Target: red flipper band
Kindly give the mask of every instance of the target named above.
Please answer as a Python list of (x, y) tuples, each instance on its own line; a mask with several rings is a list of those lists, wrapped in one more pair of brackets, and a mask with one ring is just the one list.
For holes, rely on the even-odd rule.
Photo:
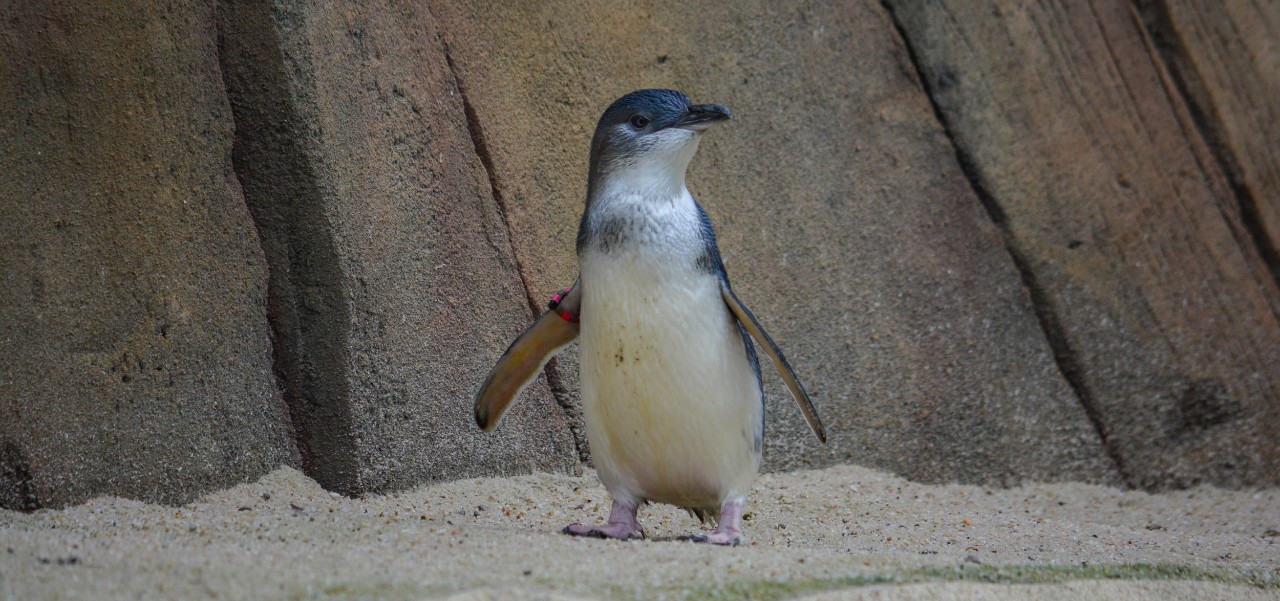
[[(572, 288), (565, 288), (560, 292), (552, 295), (548, 303), (548, 310), (556, 310), (559, 305), (570, 292)], [(562, 311), (558, 313), (561, 318), (568, 322), (573, 323), (579, 322), (577, 316), (568, 311)]]

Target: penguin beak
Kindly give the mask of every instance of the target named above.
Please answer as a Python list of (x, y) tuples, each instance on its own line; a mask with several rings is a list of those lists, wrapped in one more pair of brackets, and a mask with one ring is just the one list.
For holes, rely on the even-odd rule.
[(698, 132), (705, 131), (717, 123), (731, 119), (732, 115), (728, 108), (719, 104), (702, 104), (690, 106), (686, 113), (671, 126)]

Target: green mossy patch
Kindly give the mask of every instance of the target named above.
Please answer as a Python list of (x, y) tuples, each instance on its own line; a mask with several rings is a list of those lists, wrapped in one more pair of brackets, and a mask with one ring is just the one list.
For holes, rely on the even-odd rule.
[(1045, 564), (992, 566), (963, 564), (955, 567), (932, 567), (911, 569), (895, 574), (871, 574), (832, 579), (786, 580), (743, 580), (716, 586), (690, 589), (670, 589), (664, 592), (692, 601), (741, 600), (770, 601), (827, 591), (883, 584), (907, 584), (927, 582), (980, 582), (998, 584), (1050, 584), (1081, 580), (1124, 580), (1203, 581), (1252, 586), (1267, 590), (1280, 590), (1280, 572), (1259, 569), (1235, 570), (1195, 567), (1169, 563), (1152, 564), (1057, 565)]

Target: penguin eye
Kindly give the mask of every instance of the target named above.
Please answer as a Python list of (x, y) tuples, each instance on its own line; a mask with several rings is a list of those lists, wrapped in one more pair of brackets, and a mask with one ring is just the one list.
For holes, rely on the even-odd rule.
[(642, 115), (638, 114), (631, 117), (629, 121), (632, 126), (637, 130), (642, 129), (649, 124), (650, 120), (646, 117)]

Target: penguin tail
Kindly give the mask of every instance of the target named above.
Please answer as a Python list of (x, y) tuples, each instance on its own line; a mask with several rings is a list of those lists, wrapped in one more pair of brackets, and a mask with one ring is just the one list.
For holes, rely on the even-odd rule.
[(718, 525), (719, 508), (701, 507), (699, 508), (685, 508), (692, 517), (699, 520), (702, 524), (714, 527)]

